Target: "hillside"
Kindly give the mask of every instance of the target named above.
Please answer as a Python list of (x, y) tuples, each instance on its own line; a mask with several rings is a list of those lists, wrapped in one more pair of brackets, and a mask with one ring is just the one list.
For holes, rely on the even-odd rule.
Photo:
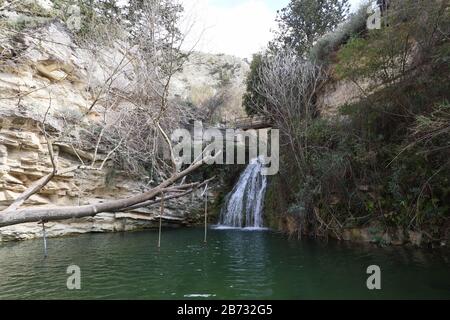
[[(267, 58), (266, 71), (274, 83), (277, 79), (279, 65), (290, 63), (300, 70), (308, 70), (305, 76), (289, 72), (285, 77), (287, 83), (307, 83), (301, 88), (292, 85), (284, 91), (295, 90), (301, 93), (297, 104), (309, 109), (307, 114), (299, 110), (293, 111), (293, 99), (286, 101), (283, 107), (270, 97), (284, 94), (283, 90), (273, 88), (270, 81), (263, 83), (268, 93), (266, 97), (279, 110), (269, 114), (280, 124), (287, 146), (280, 152), (284, 164), (280, 177), (273, 177), (266, 201), (267, 213), (272, 225), (293, 235), (302, 235), (391, 245), (412, 244), (416, 245), (445, 246), (450, 236), (449, 151), (450, 125), (449, 108), (450, 94), (449, 61), (449, 43), (450, 11), (445, 1), (431, 1), (427, 4), (413, 2), (405, 8), (402, 1), (391, 2), (389, 14), (381, 28), (373, 30), (366, 29), (367, 11), (365, 6), (335, 30), (321, 38), (308, 52), (308, 62), (292, 62), (292, 53)], [(286, 120), (287, 113), (295, 115)]]

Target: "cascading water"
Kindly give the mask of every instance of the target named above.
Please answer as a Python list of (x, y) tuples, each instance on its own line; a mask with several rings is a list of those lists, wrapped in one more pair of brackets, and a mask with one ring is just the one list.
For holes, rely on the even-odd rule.
[(267, 180), (266, 176), (261, 174), (261, 169), (264, 167), (260, 157), (252, 160), (240, 177), (237, 183), (231, 192), (227, 195), (225, 203), (221, 211), (220, 218), (220, 225), (223, 226), (238, 228), (262, 228), (263, 224), (262, 213), (263, 215), (264, 198), (267, 184)]

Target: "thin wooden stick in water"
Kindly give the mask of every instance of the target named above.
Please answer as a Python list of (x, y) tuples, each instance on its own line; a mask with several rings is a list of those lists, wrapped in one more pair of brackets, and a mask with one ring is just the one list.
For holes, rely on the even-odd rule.
[(45, 224), (42, 220), (43, 237), (44, 247), (44, 258), (47, 258), (48, 254), (47, 249), (47, 242), (46, 235)]
[(204, 231), (204, 242), (206, 245), (207, 241), (207, 218), (208, 212), (207, 214), (208, 208), (208, 185), (206, 185), (205, 192), (205, 217), (204, 224), (205, 222)]
[(162, 247), (161, 246), (161, 240), (162, 222), (162, 216), (164, 212), (164, 193), (162, 193), (161, 196), (161, 202), (159, 222), (159, 229), (158, 244), (158, 248)]

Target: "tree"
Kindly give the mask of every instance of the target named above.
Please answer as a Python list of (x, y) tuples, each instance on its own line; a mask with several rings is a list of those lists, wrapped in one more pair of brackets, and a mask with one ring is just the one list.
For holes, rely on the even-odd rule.
[(263, 60), (270, 57), (279, 56), (286, 52), (295, 53), (301, 58), (305, 58), (306, 55), (320, 37), (336, 28), (338, 24), (346, 18), (349, 11), (349, 5), (348, 0), (292, 0), (287, 7), (278, 12), (277, 21), (279, 25), (279, 29), (274, 40), (269, 43), (269, 48), (268, 52), (255, 54), (252, 61), (246, 83), (246, 92), (243, 98), (243, 105), (249, 115), (253, 115), (257, 113), (261, 113), (262, 108), (271, 109), (270, 101), (256, 89), (262, 87), (261, 71), (260, 71)]
[(250, 66), (250, 71), (247, 77), (246, 82), (246, 92), (243, 97), (243, 105), (248, 115), (253, 115), (258, 113), (259, 108), (267, 104), (267, 99), (261, 95), (254, 89), (261, 85), (261, 80), (259, 77), (259, 70), (261, 66), (263, 58), (264, 53), (253, 54), (253, 59)]
[(299, 55), (304, 56), (317, 40), (325, 34), (331, 31), (341, 22), (345, 19), (349, 12), (349, 5), (348, 0), (292, 0), (287, 7), (278, 12), (277, 22), (279, 26), (279, 30), (276, 34), (276, 39), (270, 43), (270, 47), (274, 50), (287, 47), (295, 49)]

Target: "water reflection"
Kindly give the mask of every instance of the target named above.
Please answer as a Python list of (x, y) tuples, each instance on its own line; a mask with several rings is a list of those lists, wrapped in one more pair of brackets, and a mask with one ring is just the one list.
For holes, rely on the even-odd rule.
[(229, 288), (231, 292), (235, 292), (244, 298), (258, 296), (261, 298), (270, 298), (272, 295), (273, 279), (273, 271), (269, 255), (270, 251), (267, 247), (267, 235), (263, 232), (248, 232), (237, 230), (229, 230), (221, 234), (220, 240), (224, 265), (225, 286)]

